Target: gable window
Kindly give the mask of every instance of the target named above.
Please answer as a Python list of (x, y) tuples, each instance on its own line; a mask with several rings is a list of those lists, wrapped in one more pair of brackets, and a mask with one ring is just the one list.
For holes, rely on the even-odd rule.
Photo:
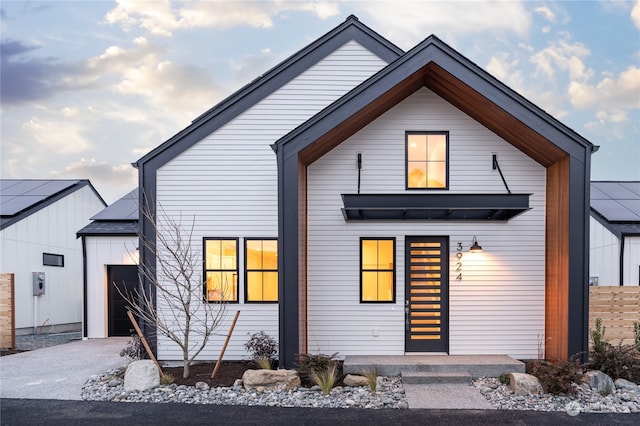
[(277, 239), (252, 239), (246, 238), (245, 243), (245, 297), (247, 302), (278, 302), (278, 256)]
[(361, 238), (360, 243), (361, 272), (360, 299), (361, 302), (395, 302), (395, 238)]
[(205, 260), (204, 264), (205, 282), (205, 299), (208, 301), (221, 301), (238, 302), (238, 297), (237, 281), (238, 277), (238, 239), (216, 239), (204, 238), (204, 252)]
[(62, 255), (46, 253), (43, 253), (43, 265), (45, 266), (49, 266), (64, 267), (64, 256)]
[(448, 132), (406, 132), (406, 185), (407, 189), (448, 189)]

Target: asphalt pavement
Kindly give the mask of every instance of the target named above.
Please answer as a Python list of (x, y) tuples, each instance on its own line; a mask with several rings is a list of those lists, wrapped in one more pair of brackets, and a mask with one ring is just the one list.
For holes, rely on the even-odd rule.
[(376, 426), (427, 425), (431, 426), (448, 425), (482, 426), (513, 425), (639, 425), (640, 415), (598, 414), (580, 414), (574, 417), (562, 412), (509, 411), (493, 410), (436, 410), (414, 409), (400, 410), (295, 408), (185, 404), (125, 403), (49, 400), (2, 399), (0, 403), (0, 417), (2, 425), (62, 425), (66, 426), (85, 425), (97, 426), (104, 425), (192, 425), (196, 424), (237, 425), (358, 425)]

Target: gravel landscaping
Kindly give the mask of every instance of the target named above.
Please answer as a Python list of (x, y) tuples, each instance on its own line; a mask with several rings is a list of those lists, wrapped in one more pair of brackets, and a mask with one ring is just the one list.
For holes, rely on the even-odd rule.
[[(109, 371), (101, 375), (92, 377), (83, 388), (81, 397), (85, 400), (99, 401), (176, 403), (201, 404), (300, 407), (348, 408), (367, 408), (372, 409), (385, 408), (408, 409), (406, 397), (399, 377), (380, 377), (377, 392), (373, 395), (368, 387), (351, 387), (343, 386), (334, 388), (329, 396), (323, 396), (319, 389), (299, 387), (289, 391), (246, 391), (239, 385), (227, 387), (210, 387), (205, 383), (199, 383), (195, 386), (175, 385), (162, 385), (145, 392), (125, 392), (122, 378), (123, 369)], [(617, 389), (613, 395), (602, 396), (585, 384), (576, 386), (576, 392), (572, 395), (558, 395), (546, 394), (522, 396), (513, 394), (507, 385), (500, 384), (497, 378), (482, 378), (474, 380), (473, 385), (498, 410), (568, 411), (576, 415), (580, 412), (599, 413), (640, 413), (640, 389), (630, 390)]]

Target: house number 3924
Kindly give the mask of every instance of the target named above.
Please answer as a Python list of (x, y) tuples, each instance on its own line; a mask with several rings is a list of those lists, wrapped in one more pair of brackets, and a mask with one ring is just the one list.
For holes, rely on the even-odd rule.
[(463, 252), (462, 242), (458, 242), (457, 244), (456, 253), (456, 265), (455, 272), (457, 273), (456, 280), (462, 280), (462, 266), (463, 266), (462, 262)]

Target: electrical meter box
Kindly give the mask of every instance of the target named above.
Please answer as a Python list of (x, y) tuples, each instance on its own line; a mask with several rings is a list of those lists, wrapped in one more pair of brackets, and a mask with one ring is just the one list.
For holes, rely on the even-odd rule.
[(44, 294), (45, 292), (45, 273), (43, 272), (32, 272), (33, 291), (33, 295), (36, 296), (40, 296)]

